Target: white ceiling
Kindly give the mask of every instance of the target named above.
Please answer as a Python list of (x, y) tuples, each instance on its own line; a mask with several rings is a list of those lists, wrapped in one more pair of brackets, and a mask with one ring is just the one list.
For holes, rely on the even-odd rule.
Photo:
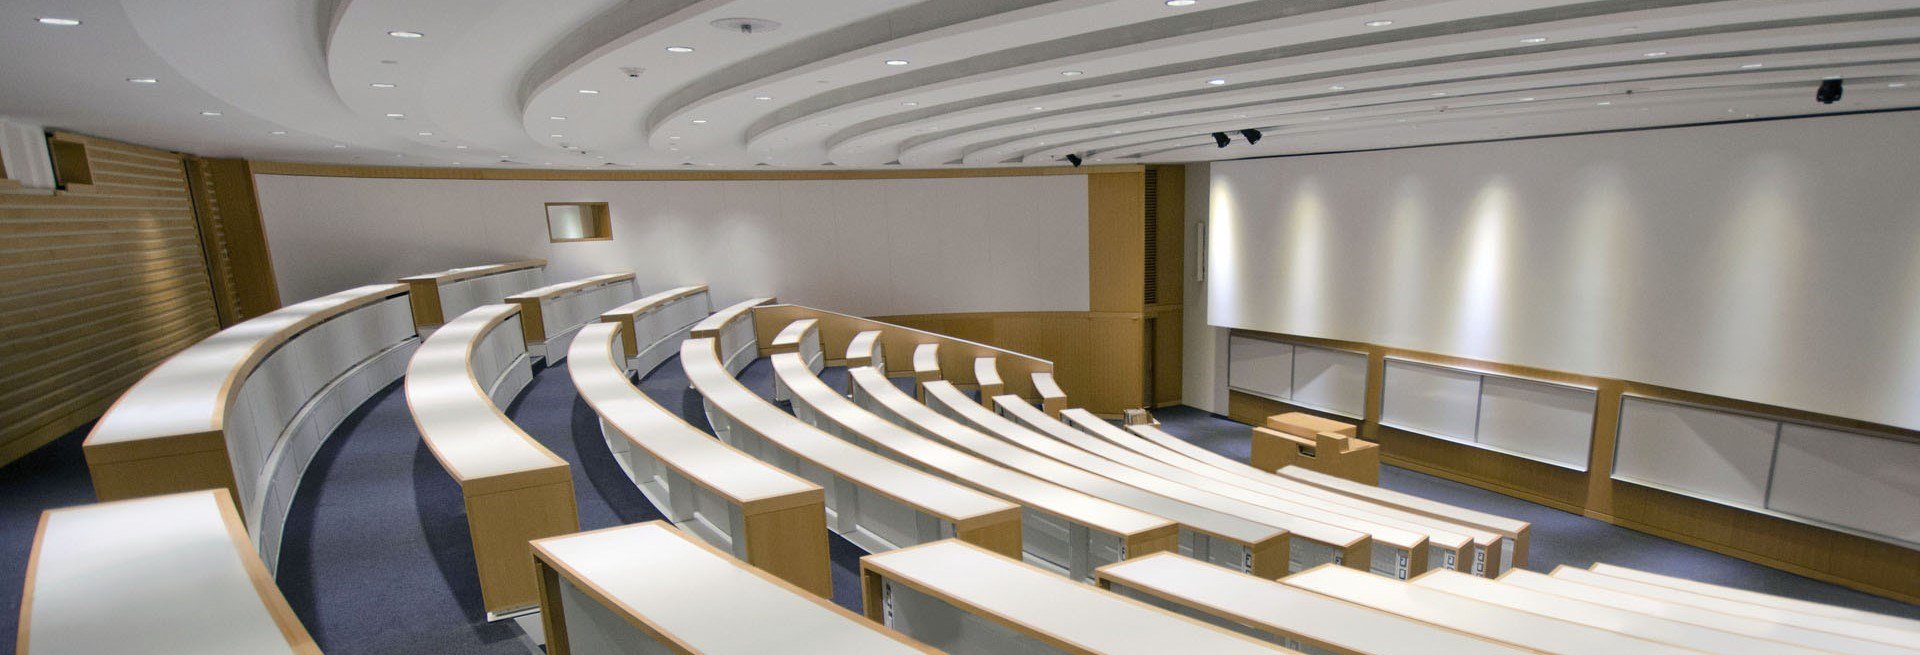
[[(568, 168), (981, 166), (1058, 165), (1069, 152), (1103, 163), (1190, 161), (1387, 147), (1920, 106), (1920, 0), (1201, 0), (1178, 8), (1160, 0), (196, 0), (8, 0), (0, 6), (0, 117), (205, 155), (288, 161), (393, 165)], [(1846, 79), (1846, 97), (1834, 106), (1814, 103), (1815, 85), (1835, 76)], [(713, 26), (733, 17), (771, 20), (778, 29), (746, 34)], [(78, 18), (80, 26), (44, 26), (40, 17)], [(1236, 130), (1258, 128), (1266, 138), (1249, 146)], [(1216, 148), (1213, 131), (1234, 132), (1232, 146)], [(397, 29), (425, 34), (412, 40), (388, 35)]]

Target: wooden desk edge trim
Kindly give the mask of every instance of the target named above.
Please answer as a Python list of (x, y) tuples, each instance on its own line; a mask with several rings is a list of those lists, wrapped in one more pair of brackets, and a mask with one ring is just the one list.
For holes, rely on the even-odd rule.
[(439, 285), (475, 278), (528, 269), (545, 267), (549, 262), (544, 259), (528, 259), (476, 267), (468, 267), (399, 278), (398, 282), (407, 283), (421, 282)]
[(603, 322), (631, 321), (641, 315), (694, 295), (709, 291), (708, 285), (702, 284), (676, 288), (643, 297), (606, 311), (599, 315)]
[(521, 304), (532, 303), (541, 303), (564, 296), (593, 290), (597, 288), (635, 279), (635, 275), (630, 272), (620, 272), (595, 275), (554, 284), (506, 296), (502, 301)]
[(689, 330), (688, 339), (707, 338), (715, 338), (735, 321), (744, 316), (750, 316), (753, 308), (778, 302), (776, 298), (771, 296), (753, 298), (736, 303), (715, 312), (693, 325)]

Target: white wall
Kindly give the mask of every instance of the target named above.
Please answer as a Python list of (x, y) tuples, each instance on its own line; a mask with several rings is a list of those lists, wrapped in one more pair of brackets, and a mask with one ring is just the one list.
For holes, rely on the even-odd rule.
[(1371, 342), (1502, 362), (1621, 378), (1920, 429), (1920, 113), (1891, 113), (1214, 164), (1211, 173), (1211, 257), (1206, 310), (1213, 325)]
[[(259, 175), (255, 182), (282, 297), (289, 304), (353, 286), (461, 265), (529, 258), (548, 258), (551, 281), (617, 270), (633, 270), (643, 292), (697, 282), (711, 285), (717, 304), (760, 295), (861, 315), (986, 311), (1084, 311), (1088, 309), (1088, 254), (1086, 178), (1079, 175), (897, 180), (666, 182), (400, 180)], [(545, 231), (544, 202), (609, 201), (614, 241), (550, 244)]]

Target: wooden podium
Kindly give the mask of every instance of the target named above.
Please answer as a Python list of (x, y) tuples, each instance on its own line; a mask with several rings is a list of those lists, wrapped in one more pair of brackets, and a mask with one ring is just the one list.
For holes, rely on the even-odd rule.
[(1251, 446), (1251, 465), (1259, 469), (1271, 472), (1290, 465), (1370, 485), (1378, 485), (1379, 455), (1378, 444), (1357, 439), (1354, 425), (1297, 412), (1268, 416), (1265, 426), (1252, 427)]

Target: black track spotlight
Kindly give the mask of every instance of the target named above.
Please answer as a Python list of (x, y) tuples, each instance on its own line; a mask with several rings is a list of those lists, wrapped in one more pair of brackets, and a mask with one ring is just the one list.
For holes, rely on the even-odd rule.
[(1211, 135), (1215, 141), (1218, 148), (1224, 148), (1228, 146), (1231, 140), (1225, 132), (1214, 132)]
[(1074, 167), (1081, 167), (1083, 160), (1079, 155), (1070, 153), (1065, 156), (1065, 159)]
[(1246, 140), (1249, 145), (1257, 144), (1263, 136), (1259, 130), (1255, 129), (1246, 129), (1239, 131)]
[(1815, 99), (1822, 104), (1834, 104), (1842, 98), (1844, 91), (1842, 79), (1827, 79), (1822, 82), (1818, 88)]

